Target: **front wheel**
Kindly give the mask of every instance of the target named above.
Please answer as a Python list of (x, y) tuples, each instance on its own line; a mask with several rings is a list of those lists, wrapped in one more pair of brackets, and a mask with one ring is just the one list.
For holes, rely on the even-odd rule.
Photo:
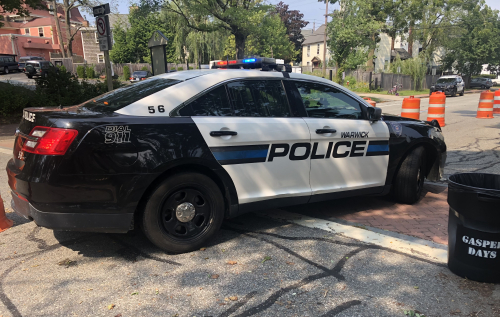
[(455, 97), (457, 93), (457, 89), (454, 89), (451, 94), (451, 97)]
[(163, 250), (168, 252), (181, 253), (196, 250), (205, 245), (215, 234), (223, 222), (225, 206), (223, 197), (216, 183), (205, 175), (196, 173), (181, 173), (172, 176), (163, 181), (154, 191), (147, 202), (142, 219), (143, 231), (150, 241)]
[(422, 147), (418, 147), (411, 152), (404, 160), (394, 179), (393, 186), (393, 197), (399, 202), (407, 204), (413, 204), (418, 201), (422, 193), (425, 176), (425, 149)]
[(466, 89), (462, 89), (461, 93), (460, 91), (460, 96), (464, 96), (464, 90)]

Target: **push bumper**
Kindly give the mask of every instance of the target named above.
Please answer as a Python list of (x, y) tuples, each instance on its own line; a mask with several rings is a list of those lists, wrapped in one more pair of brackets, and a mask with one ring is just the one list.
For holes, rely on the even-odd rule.
[(133, 223), (133, 214), (107, 214), (73, 213), (64, 213), (44, 212), (36, 209), (27, 201), (20, 198), (12, 191), (12, 196), (11, 205), (14, 211), (25, 218), (33, 221), (39, 226), (55, 230), (74, 231), (96, 232), (117, 233), (124, 233), (130, 230)]

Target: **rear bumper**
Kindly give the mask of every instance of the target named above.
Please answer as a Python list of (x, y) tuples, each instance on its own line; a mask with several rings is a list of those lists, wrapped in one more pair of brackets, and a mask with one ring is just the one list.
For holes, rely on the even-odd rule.
[(79, 213), (67, 213), (45, 212), (38, 210), (32, 206), (29, 202), (18, 197), (15, 192), (11, 192), (12, 196), (11, 205), (14, 211), (25, 218), (33, 221), (39, 226), (56, 230), (76, 231), (95, 232), (118, 233), (124, 233), (130, 230), (133, 223), (133, 214), (101, 214)]

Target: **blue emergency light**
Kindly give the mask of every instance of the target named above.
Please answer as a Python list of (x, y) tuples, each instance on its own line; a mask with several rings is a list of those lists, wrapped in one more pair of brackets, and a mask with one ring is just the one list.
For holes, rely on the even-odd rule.
[(245, 59), (244, 58), (243, 63), (249, 63), (254, 62), (257, 60), (254, 58), (250, 59)]

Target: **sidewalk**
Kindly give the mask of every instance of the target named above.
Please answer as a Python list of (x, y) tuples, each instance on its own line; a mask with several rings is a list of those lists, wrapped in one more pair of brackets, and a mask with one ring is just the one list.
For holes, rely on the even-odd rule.
[[(367, 93), (355, 92), (357, 95), (365, 97), (371, 97), (388, 100), (391, 101), (403, 101), (404, 98), (408, 98), (411, 96), (397, 96), (381, 92), (382, 93)], [(484, 90), (467, 90), (469, 91), (465, 91), (465, 94), (481, 93)], [(421, 94), (419, 95), (413, 95), (414, 98), (429, 98), (429, 94)], [(493, 91), (497, 90), (493, 88), (489, 90)]]

